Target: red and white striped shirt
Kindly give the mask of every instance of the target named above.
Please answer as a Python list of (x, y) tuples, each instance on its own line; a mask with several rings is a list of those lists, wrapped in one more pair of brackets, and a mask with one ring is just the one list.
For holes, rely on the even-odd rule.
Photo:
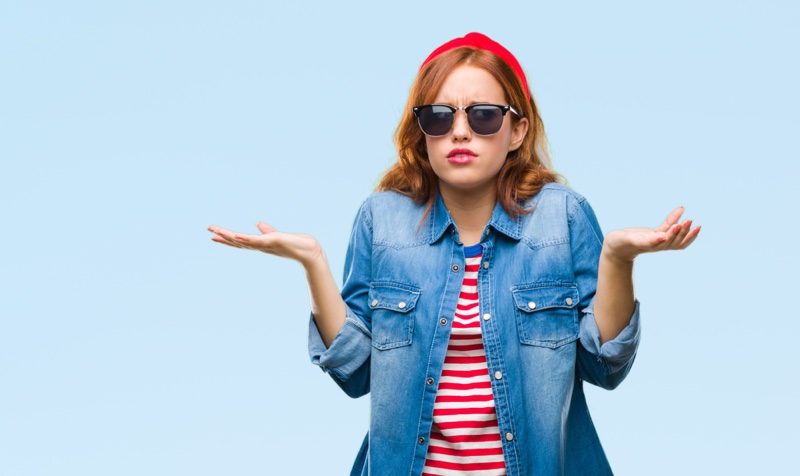
[(433, 421), (423, 476), (475, 475), (488, 476), (501, 476), (506, 474), (498, 424), (482, 339), (477, 281), (482, 254), (481, 245), (465, 247), (465, 273), (454, 319), (450, 338), (434, 404)]

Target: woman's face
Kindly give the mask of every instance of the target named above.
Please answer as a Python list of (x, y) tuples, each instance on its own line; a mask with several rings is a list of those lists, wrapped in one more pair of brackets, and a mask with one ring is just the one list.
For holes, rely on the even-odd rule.
[[(496, 196), (496, 178), (504, 163), (508, 153), (520, 147), (528, 127), (527, 118), (512, 121), (513, 113), (509, 112), (505, 115), (501, 129), (495, 134), (488, 136), (481, 136), (474, 133), (468, 124), (466, 111), (460, 110), (455, 113), (454, 123), (449, 133), (437, 137), (425, 136), (429, 160), (433, 170), (439, 180), (439, 188), (444, 197), (464, 197), (488, 195)], [(474, 66), (465, 65), (457, 68), (447, 77), (433, 102), (437, 104), (445, 104), (457, 107), (462, 107), (483, 103), (507, 105), (506, 97), (501, 85), (492, 75), (483, 69)]]

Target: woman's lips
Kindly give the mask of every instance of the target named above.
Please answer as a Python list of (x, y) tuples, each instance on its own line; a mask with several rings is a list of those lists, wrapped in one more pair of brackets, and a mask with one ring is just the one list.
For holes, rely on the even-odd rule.
[(478, 156), (474, 152), (468, 149), (462, 148), (452, 149), (449, 154), (448, 152), (447, 158), (448, 162), (455, 164), (466, 164), (471, 162)]

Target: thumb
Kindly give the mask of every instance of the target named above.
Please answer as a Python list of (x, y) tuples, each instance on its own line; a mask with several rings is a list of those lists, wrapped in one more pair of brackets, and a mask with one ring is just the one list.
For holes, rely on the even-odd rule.
[(275, 230), (274, 228), (267, 224), (262, 222), (257, 222), (256, 225), (260, 232), (264, 234), (266, 234), (274, 232)]

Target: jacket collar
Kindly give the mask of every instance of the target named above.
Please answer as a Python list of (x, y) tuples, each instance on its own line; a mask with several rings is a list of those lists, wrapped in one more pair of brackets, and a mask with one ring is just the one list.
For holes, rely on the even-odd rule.
[[(432, 244), (439, 240), (446, 231), (451, 227), (455, 230), (455, 225), (450, 215), (445, 206), (440, 194), (437, 194), (435, 201), (431, 208), (428, 218), (430, 234), (428, 243)], [(522, 222), (521, 218), (515, 220), (504, 211), (499, 202), (496, 202), (492, 216), (489, 221), (487, 226), (515, 240), (520, 240), (522, 236)]]

